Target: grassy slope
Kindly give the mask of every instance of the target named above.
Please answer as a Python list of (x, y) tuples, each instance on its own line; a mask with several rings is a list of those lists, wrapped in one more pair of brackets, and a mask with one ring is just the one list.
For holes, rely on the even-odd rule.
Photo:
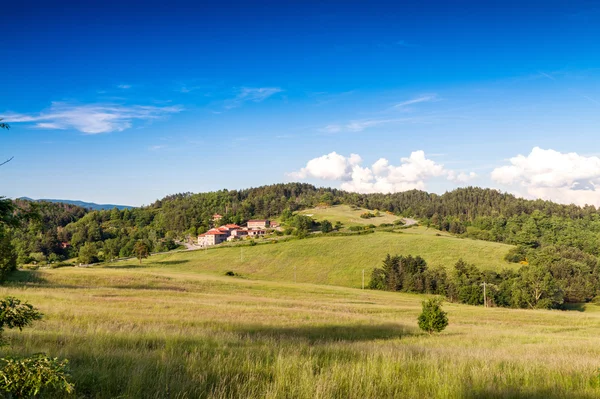
[(101, 398), (185, 398), (218, 397), (272, 398), (279, 397), (312, 398), (437, 397), (441, 398), (538, 397), (598, 398), (598, 370), (600, 354), (600, 313), (495, 309), (445, 304), (451, 325), (439, 336), (428, 337), (415, 329), (422, 296), (337, 287), (249, 280), (207, 274), (135, 269), (96, 268), (86, 269), (66, 268), (36, 272), (20, 272), (14, 277), (23, 280), (0, 288), (0, 295), (16, 295), (38, 305), (47, 317), (22, 333), (9, 331), (14, 346), (2, 349), (3, 355), (12, 350), (21, 353), (44, 352), (69, 359), (79, 396)]
[[(144, 262), (147, 267), (160, 268), (177, 266), (177, 269), (186, 272), (212, 272), (220, 275), (229, 270), (254, 278), (282, 281), (294, 281), (294, 267), (298, 282), (357, 287), (361, 286), (362, 270), (365, 269), (367, 283), (372, 269), (379, 266), (387, 253), (421, 255), (432, 266), (440, 266), (451, 267), (461, 257), (483, 269), (497, 269), (517, 267), (502, 260), (510, 246), (502, 244), (458, 238), (447, 235), (436, 236), (434, 231), (419, 227), (405, 230), (401, 234), (384, 232), (358, 236), (323, 237), (238, 248), (215, 248), (204, 251), (197, 251), (153, 256)], [(136, 261), (117, 262), (116, 267), (134, 266)]]
[(334, 224), (338, 220), (346, 226), (355, 225), (368, 225), (370, 224), (379, 225), (383, 223), (392, 223), (400, 218), (394, 215), (389, 215), (384, 212), (380, 212), (382, 216), (368, 219), (359, 218), (361, 214), (367, 211), (366, 209), (354, 210), (349, 205), (338, 205), (336, 206), (321, 208), (314, 208), (308, 209), (298, 212), (300, 214), (309, 215), (317, 221), (328, 220)]

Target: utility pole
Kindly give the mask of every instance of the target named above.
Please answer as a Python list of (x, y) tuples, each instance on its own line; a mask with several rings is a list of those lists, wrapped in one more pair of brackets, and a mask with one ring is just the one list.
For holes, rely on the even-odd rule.
[(483, 286), (484, 302), (484, 307), (487, 307), (486, 290), (486, 282), (484, 281), (481, 285)]
[(363, 268), (362, 273), (362, 289), (364, 290), (365, 275), (365, 271)]

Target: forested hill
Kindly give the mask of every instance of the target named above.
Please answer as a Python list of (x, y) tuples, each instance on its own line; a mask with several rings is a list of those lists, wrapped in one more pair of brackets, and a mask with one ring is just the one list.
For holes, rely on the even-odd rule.
[(36, 202), (40, 202), (61, 203), (66, 204), (73, 205), (87, 209), (96, 210), (112, 210), (114, 207), (120, 210), (127, 209), (131, 209), (135, 207), (125, 205), (107, 204), (100, 204), (82, 201), (76, 200), (52, 199), (34, 199), (26, 197), (20, 197), (19, 200), (23, 200)]
[[(600, 252), (600, 219), (596, 208), (556, 204), (548, 201), (523, 199), (494, 190), (471, 187), (459, 189), (440, 195), (415, 190), (391, 194), (357, 194), (329, 188), (318, 188), (310, 184), (289, 183), (239, 190), (224, 190), (199, 194), (185, 193), (168, 196), (146, 207), (132, 209), (92, 211), (70, 205), (42, 203), (39, 210), (40, 218), (29, 221), (11, 233), (21, 262), (52, 257), (60, 259), (76, 256), (81, 248), (87, 245), (90, 253), (102, 253), (104, 257), (129, 256), (137, 240), (145, 240), (153, 251), (172, 249), (175, 238), (202, 233), (211, 227), (213, 213), (224, 215), (222, 222), (242, 223), (251, 218), (271, 218), (281, 215), (285, 210), (294, 211), (319, 205), (345, 204), (416, 217), (432, 227), (475, 238), (510, 243), (532, 248), (549, 244), (570, 245), (595, 255)], [(17, 200), (16, 205), (20, 207), (27, 206), (28, 202)]]
[(213, 213), (217, 212), (231, 219), (247, 219), (251, 217), (271, 217), (279, 215), (287, 208), (293, 211), (321, 204), (346, 204), (422, 218), (448, 218), (457, 219), (463, 222), (470, 222), (481, 216), (497, 216), (510, 217), (523, 214), (531, 214), (537, 210), (548, 216), (557, 216), (575, 219), (599, 214), (594, 206), (579, 207), (575, 205), (563, 205), (541, 200), (527, 200), (494, 190), (474, 187), (462, 188), (440, 195), (414, 190), (391, 194), (358, 194), (330, 188), (318, 188), (308, 184), (290, 183), (266, 186), (242, 190), (225, 190), (216, 192), (196, 194), (186, 193), (169, 196), (152, 204), (149, 208), (160, 209), (168, 217), (171, 229), (181, 231), (193, 225), (209, 224)]

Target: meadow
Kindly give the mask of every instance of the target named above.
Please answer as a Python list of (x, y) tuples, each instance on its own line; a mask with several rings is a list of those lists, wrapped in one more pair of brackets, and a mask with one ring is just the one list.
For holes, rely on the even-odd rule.
[[(161, 270), (167, 265), (173, 270), (185, 272), (203, 272), (221, 275), (228, 271), (232, 271), (248, 277), (267, 280), (336, 285), (359, 288), (362, 283), (362, 272), (364, 268), (367, 283), (373, 268), (380, 266), (386, 254), (419, 255), (425, 259), (430, 267), (440, 266), (450, 268), (461, 258), (481, 269), (500, 270), (506, 268), (515, 268), (519, 265), (506, 262), (503, 258), (511, 246), (499, 243), (457, 238), (448, 234), (437, 235), (437, 231), (423, 227), (413, 227), (397, 233), (379, 231), (372, 234), (356, 236), (338, 236), (324, 237), (320, 236), (308, 239), (266, 243), (254, 246), (215, 247), (204, 250), (153, 255), (147, 262), (148, 266)], [(116, 266), (136, 265), (136, 259), (117, 263)]]
[(594, 305), (581, 306), (577, 311), (549, 311), (475, 307), (445, 303), (451, 325), (439, 335), (428, 336), (417, 329), (416, 322), (423, 296), (300, 283), (277, 282), (184, 271), (180, 265), (163, 262), (161, 271), (154, 265), (60, 269), (17, 272), (9, 283), (0, 289), (2, 295), (14, 295), (32, 302), (46, 314), (44, 320), (21, 332), (9, 331), (12, 347), (3, 348), (3, 354), (46, 352), (54, 356), (69, 358), (78, 397), (95, 398), (388, 398), (397, 397), (482, 398), (486, 397), (573, 398), (592, 398), (600, 396), (600, 313)]
[(319, 222), (324, 220), (328, 220), (334, 224), (338, 221), (345, 225), (345, 227), (352, 225), (371, 225), (369, 224), (379, 225), (385, 223), (391, 224), (400, 219), (398, 216), (381, 212), (380, 216), (372, 218), (361, 218), (360, 215), (366, 212), (374, 213), (375, 211), (359, 208), (361, 209), (355, 209), (348, 205), (334, 205), (336, 206), (320, 207), (307, 209), (297, 212), (299, 214), (309, 216)]

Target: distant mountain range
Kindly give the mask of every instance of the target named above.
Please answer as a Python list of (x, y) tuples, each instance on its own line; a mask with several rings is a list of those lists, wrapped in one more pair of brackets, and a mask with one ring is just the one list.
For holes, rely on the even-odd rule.
[(115, 208), (120, 210), (127, 209), (131, 209), (135, 207), (131, 206), (111, 204), (99, 204), (81, 201), (75, 200), (51, 199), (34, 199), (26, 197), (21, 197), (18, 199), (40, 202), (38, 201), (43, 201), (55, 203), (64, 203), (78, 206), (89, 209), (96, 210), (109, 210)]

